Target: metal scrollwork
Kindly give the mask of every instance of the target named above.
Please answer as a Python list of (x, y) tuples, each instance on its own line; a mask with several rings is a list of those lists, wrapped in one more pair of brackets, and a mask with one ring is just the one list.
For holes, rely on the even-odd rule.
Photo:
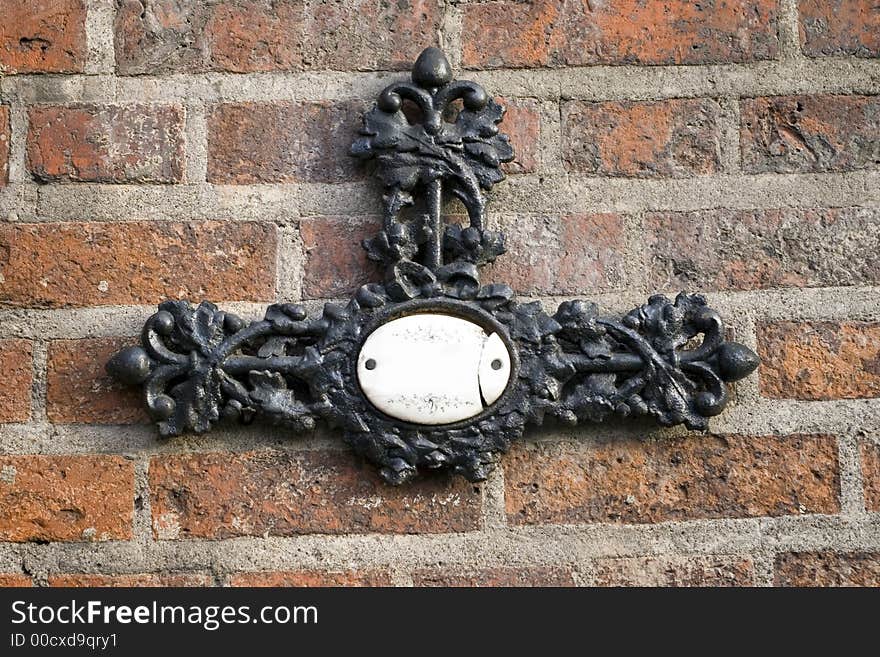
[[(478, 84), (454, 80), (443, 52), (430, 47), (417, 58), (410, 81), (396, 82), (382, 91), (351, 150), (355, 157), (372, 160), (385, 187), (383, 226), (377, 235), (363, 243), (369, 257), (385, 266), (385, 281), (362, 286), (346, 305), (327, 303), (320, 317), (310, 318), (301, 304), (270, 305), (263, 319), (248, 323), (206, 301), (194, 307), (185, 301), (165, 301), (144, 326), (140, 345), (123, 349), (107, 365), (111, 374), (125, 383), (143, 386), (147, 408), (163, 436), (207, 432), (221, 419), (249, 423), (257, 417), (296, 431), (310, 431), (320, 419), (341, 432), (352, 449), (377, 465), (383, 478), (391, 484), (405, 483), (423, 470), (448, 468), (472, 481), (484, 480), (498, 457), (531, 426), (553, 416), (568, 424), (599, 422), (611, 417), (647, 416), (666, 426), (683, 424), (690, 429), (706, 429), (709, 418), (721, 412), (729, 400), (726, 384), (752, 373), (759, 361), (748, 347), (726, 340), (723, 322), (700, 295), (679, 294), (674, 301), (658, 294), (620, 319), (604, 317), (592, 302), (564, 301), (551, 316), (537, 302), (519, 303), (508, 284), (480, 282), (478, 267), (504, 254), (504, 235), (485, 229), (485, 191), (504, 178), (500, 165), (513, 159), (513, 149), (498, 127), (505, 111)], [(379, 326), (419, 312), (457, 316), (500, 336), (511, 356), (511, 375), (503, 395), (472, 418), (451, 424), (412, 424), (386, 415), (367, 400), (357, 380), (357, 358), (366, 338)], [(460, 199), (467, 210), (467, 226), (444, 225), (440, 215), (444, 191)]]

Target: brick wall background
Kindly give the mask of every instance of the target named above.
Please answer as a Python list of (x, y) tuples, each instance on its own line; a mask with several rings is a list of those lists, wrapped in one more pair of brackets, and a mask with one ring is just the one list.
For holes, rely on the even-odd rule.
[[(0, 0), (0, 585), (158, 584), (229, 585), (276, 584), (880, 584), (880, 55), (880, 8), (872, 0), (737, 0), (351, 1)], [(314, 310), (376, 276), (356, 243), (377, 223), (379, 189), (345, 153), (365, 105), (427, 45), (443, 45), (456, 69), (504, 97), (518, 158), (491, 198), (490, 221), (508, 229), (512, 252), (493, 266), (493, 276), (554, 308), (559, 296), (584, 295), (614, 314), (627, 311), (654, 291), (705, 291), (736, 335), (765, 359), (757, 375), (736, 386), (736, 404), (714, 421), (711, 436), (625, 423), (534, 432), (482, 486), (436, 476), (396, 490), (383, 485), (325, 430), (297, 439), (269, 427), (237, 427), (159, 442), (134, 392), (119, 390), (102, 372), (107, 355), (134, 337), (156, 303), (166, 298), (210, 299), (245, 316), (258, 317), (268, 301), (305, 299)]]

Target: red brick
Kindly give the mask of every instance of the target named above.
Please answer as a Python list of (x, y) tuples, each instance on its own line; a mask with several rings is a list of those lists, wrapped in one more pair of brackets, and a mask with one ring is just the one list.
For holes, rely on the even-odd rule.
[(0, 0), (0, 66), (0, 75), (22, 73), (74, 73), (83, 71), (87, 53), (85, 25), (86, 9), (82, 0), (33, 0), (26, 2), (19, 0)]
[(880, 397), (880, 324), (857, 322), (804, 322), (785, 321), (758, 325), (758, 352), (762, 361), (759, 369), (761, 393), (766, 397), (788, 399), (823, 400)]
[(381, 280), (381, 271), (379, 265), (369, 260), (361, 243), (365, 239), (373, 237), (381, 226), (381, 220), (358, 217), (322, 216), (305, 218), (300, 221), (300, 232), (305, 254), (303, 293), (304, 298), (335, 298), (348, 296), (363, 284)]
[(114, 27), (117, 69), (122, 74), (201, 72), (208, 71), (249, 72), (298, 70), (302, 68), (303, 4), (300, 0), (243, 0), (212, 3), (183, 3), (172, 0), (122, 0), (116, 14)]
[(880, 587), (880, 552), (861, 552), (838, 554), (830, 552), (805, 552), (803, 553), (786, 553), (778, 555), (775, 562), (774, 585), (779, 586), (816, 587), (844, 586), (873, 587)]
[(586, 214), (561, 216), (505, 216), (498, 221), (498, 227), (505, 232), (508, 252), (485, 270), (485, 281), (505, 282), (521, 294), (573, 294), (605, 292), (623, 288), (625, 239), (623, 218), (616, 214)]
[(207, 18), (201, 3), (180, 3), (173, 0), (121, 0), (117, 4), (114, 26), (115, 59), (118, 73), (125, 75), (168, 72), (193, 72), (207, 69), (202, 35)]
[(563, 104), (563, 158), (566, 168), (571, 171), (598, 175), (648, 178), (657, 177), (683, 177), (713, 173), (719, 171), (718, 122), (719, 107), (715, 101), (707, 99), (673, 99), (653, 102), (597, 102), (573, 101)]
[(251, 572), (234, 574), (230, 579), (230, 585), (234, 587), (391, 587), (393, 583), (388, 573), (381, 571), (340, 571), (309, 570), (305, 571), (271, 572)]
[(532, 67), (552, 65), (636, 64), (667, 65), (747, 62), (774, 58), (778, 51), (778, 4), (776, 0), (760, 0), (754, 3), (724, 2), (708, 6), (683, 0), (648, 2), (641, 0), (622, 0), (598, 3), (569, 0), (538, 0), (534, 2), (507, 1), (472, 3), (464, 6), (463, 29), (464, 65), (471, 68)]
[(0, 385), (0, 422), (25, 422), (31, 417), (31, 393), (33, 369), (32, 352), (32, 345), (30, 341), (21, 339), (2, 339), (0, 343), (0, 369), (3, 373), (3, 385)]
[(559, 444), (530, 449), (518, 448), (505, 460), (506, 501), (508, 521), (517, 524), (554, 523), (652, 523), (676, 520), (777, 516), (805, 513), (833, 514), (839, 512), (839, 475), (836, 440), (830, 436), (793, 435), (785, 436), (690, 436), (653, 441), (621, 440), (589, 445)]
[(32, 578), (24, 575), (0, 573), (0, 588), (13, 588), (32, 587), (33, 585)]
[(208, 587), (213, 586), (214, 581), (211, 575), (200, 573), (160, 573), (156, 574), (126, 574), (114, 575), (92, 574), (61, 574), (49, 576), (48, 581), (50, 587), (160, 587)]
[(11, 132), (9, 106), (5, 105), (0, 105), (0, 186), (4, 186), (8, 183), (9, 169), (9, 158), (11, 142)]
[(668, 557), (664, 556), (652, 557), (612, 558), (596, 560), (596, 586), (617, 587), (632, 586), (643, 587), (647, 586), (660, 587), (689, 587), (750, 586), (754, 584), (754, 566), (749, 558), (741, 557), (712, 555), (708, 556)]
[(876, 57), (880, 56), (880, 7), (875, 0), (798, 0), (800, 20), (800, 35), (803, 52), (808, 56), (814, 57), (827, 56), (839, 56)]
[(95, 338), (93, 339), (57, 340), (49, 343), (47, 382), (47, 414), (50, 421), (57, 423), (79, 423), (124, 424), (149, 421), (144, 409), (143, 394), (139, 388), (125, 386), (111, 379), (104, 366), (114, 353), (124, 347), (137, 343), (136, 338)]
[(539, 103), (532, 99), (521, 98), (509, 99), (500, 97), (495, 100), (507, 108), (500, 131), (508, 135), (515, 152), (515, 159), (511, 162), (501, 166), (507, 174), (532, 173), (538, 169), (541, 134)]
[(561, 3), (556, 1), (537, 0), (536, 2), (483, 2), (464, 6), (462, 33), (463, 51), (463, 65), (472, 68), (526, 67), (547, 66), (551, 60), (551, 42), (555, 28), (561, 17)]
[(880, 96), (867, 96), (818, 95), (814, 96), (787, 96), (741, 99), (741, 141), (743, 168), (750, 173), (799, 173), (843, 171), (876, 167), (880, 160)]
[(426, 569), (413, 573), (413, 582), (415, 586), (424, 587), (570, 587), (575, 585), (570, 569), (553, 567), (504, 567), (483, 569), (474, 571), (463, 567), (454, 569), (448, 568), (440, 569)]
[(393, 3), (380, 3), (364, 0), (343, 3), (332, 0), (317, 0), (307, 3), (297, 0), (224, 0), (214, 3), (182, 3), (171, 0), (122, 0), (115, 21), (116, 62), (121, 74), (145, 74), (217, 71), (240, 72), (288, 71), (307, 69), (362, 70), (408, 69), (423, 47), (437, 44), (442, 12), (438, 0), (403, 0)]
[(880, 216), (880, 210), (865, 208), (838, 209), (710, 210), (706, 211), (648, 213), (644, 219), (646, 244), (650, 257), (649, 286), (653, 289), (748, 290), (765, 288), (870, 285), (880, 283), (880, 233), (876, 229)]
[(372, 0), (350, 0), (346, 2), (335, 0), (316, 0), (310, 3), (306, 21), (304, 56), (307, 67), (317, 69), (352, 70), (380, 70), (399, 69), (408, 70), (421, 51), (427, 46), (438, 45), (438, 34), (443, 16), (441, 4), (438, 0), (398, 0), (394, 2), (376, 2)]
[(366, 533), (433, 533), (470, 531), (478, 528), (481, 514), (481, 489), (459, 478), (432, 476), (401, 488), (393, 488), (381, 482), (373, 467), (357, 463), (351, 453), (313, 451), (293, 453), (280, 451), (254, 451), (241, 453), (217, 452), (160, 456), (152, 459), (149, 472), (154, 534), (159, 539), (197, 538), (223, 538), (235, 536)]
[(119, 456), (55, 456), (29, 455), (25, 456), (0, 456), (0, 541), (69, 541), (131, 539), (134, 493), (134, 466), (132, 462)]
[(209, 62), (208, 69), (235, 72), (287, 71), (301, 68), (303, 55), (300, 40), (294, 36), (302, 30), (303, 22), (302, 2), (270, 2), (225, 2), (212, 7), (203, 7), (202, 11), (212, 12), (205, 26), (204, 39), (207, 46)]
[(208, 113), (208, 178), (209, 182), (239, 184), (279, 182), (341, 182), (362, 177), (362, 171), (348, 154), (348, 150), (356, 135), (363, 106), (360, 102), (345, 103), (333, 102), (298, 103), (294, 102), (264, 103), (245, 102), (215, 105)]
[(34, 178), (41, 182), (163, 183), (182, 182), (184, 167), (184, 109), (175, 105), (133, 105), (129, 106), (77, 104), (65, 106), (39, 106), (30, 108), (27, 141), (27, 166)]
[(876, 512), (880, 511), (880, 445), (873, 443), (862, 443), (860, 446), (861, 466), (864, 489), (865, 504), (868, 511)]
[(0, 225), (0, 273), (6, 278), (0, 292), (0, 302), (20, 306), (50, 307), (125, 304), (153, 304), (168, 298), (187, 298), (195, 302), (208, 298), (214, 300), (270, 300), (274, 295), (276, 248), (276, 231), (273, 225), (245, 222), (159, 222), (69, 223), (53, 223)]

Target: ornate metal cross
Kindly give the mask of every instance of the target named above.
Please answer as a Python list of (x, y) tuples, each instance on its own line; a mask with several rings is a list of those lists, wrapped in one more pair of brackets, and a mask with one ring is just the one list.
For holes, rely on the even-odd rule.
[[(385, 266), (385, 281), (362, 286), (347, 304), (326, 303), (320, 317), (310, 318), (299, 304), (272, 304), (262, 320), (248, 323), (204, 300), (195, 308), (185, 301), (165, 301), (145, 323), (140, 345), (119, 351), (106, 368), (123, 383), (143, 385), (146, 405), (162, 436), (207, 432), (221, 418), (247, 423), (258, 417), (296, 431), (310, 431), (320, 419), (341, 430), (347, 444), (377, 466), (386, 482), (401, 485), (423, 469), (449, 468), (474, 482), (486, 478), (497, 456), (523, 435), (524, 428), (551, 416), (571, 425), (618, 416), (650, 416), (661, 424), (700, 429), (729, 402), (726, 384), (754, 371), (759, 359), (747, 346), (726, 341), (723, 322), (700, 295), (679, 294), (674, 301), (658, 295), (619, 319), (602, 316), (593, 302), (564, 301), (551, 316), (536, 302), (518, 304), (512, 289), (504, 283), (481, 283), (478, 268), (505, 253), (503, 234), (486, 229), (484, 192), (504, 178), (500, 165), (513, 159), (513, 149), (498, 127), (505, 111), (476, 83), (454, 80), (443, 52), (428, 47), (413, 65), (412, 79), (387, 86), (366, 116), (351, 155), (374, 161), (385, 188), (383, 228), (363, 245), (370, 257)], [(461, 199), (468, 213), (467, 227), (443, 224), (440, 214), (444, 192)]]

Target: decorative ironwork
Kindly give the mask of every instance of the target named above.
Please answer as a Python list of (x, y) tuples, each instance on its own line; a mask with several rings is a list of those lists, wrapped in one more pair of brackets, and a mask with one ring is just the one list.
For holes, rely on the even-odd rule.
[[(106, 366), (119, 381), (143, 386), (147, 406), (162, 436), (207, 432), (221, 419), (249, 422), (258, 417), (296, 431), (310, 431), (320, 419), (341, 430), (348, 445), (379, 467), (383, 479), (401, 485), (422, 470), (448, 468), (474, 482), (485, 479), (499, 453), (505, 452), (529, 424), (538, 425), (549, 415), (570, 424), (599, 422), (613, 416), (650, 416), (661, 424), (706, 429), (709, 418), (721, 412), (728, 401), (727, 383), (750, 374), (759, 361), (748, 347), (726, 340), (723, 322), (700, 295), (679, 294), (674, 301), (658, 295), (619, 319), (603, 317), (593, 302), (564, 301), (551, 316), (537, 302), (519, 303), (508, 284), (481, 283), (477, 267), (504, 254), (504, 235), (485, 229), (485, 191), (504, 178), (500, 165), (513, 159), (513, 149), (498, 127), (505, 110), (473, 82), (454, 81), (443, 52), (428, 47), (415, 62), (411, 82), (396, 82), (385, 89), (365, 117), (360, 136), (351, 147), (353, 156), (373, 160), (385, 186), (383, 228), (363, 245), (370, 257), (385, 266), (385, 282), (363, 285), (345, 306), (327, 302), (320, 317), (310, 318), (299, 304), (272, 304), (262, 320), (248, 323), (208, 302), (165, 301), (143, 327), (142, 345), (121, 350)], [(357, 358), (364, 341), (377, 326), (416, 313), (440, 313), (468, 320), (501, 337), (511, 356), (509, 384), (498, 400), (467, 420), (445, 425), (412, 424), (383, 414), (367, 400), (358, 383)], [(461, 199), (468, 212), (468, 226), (444, 225), (440, 217), (443, 191)]]

